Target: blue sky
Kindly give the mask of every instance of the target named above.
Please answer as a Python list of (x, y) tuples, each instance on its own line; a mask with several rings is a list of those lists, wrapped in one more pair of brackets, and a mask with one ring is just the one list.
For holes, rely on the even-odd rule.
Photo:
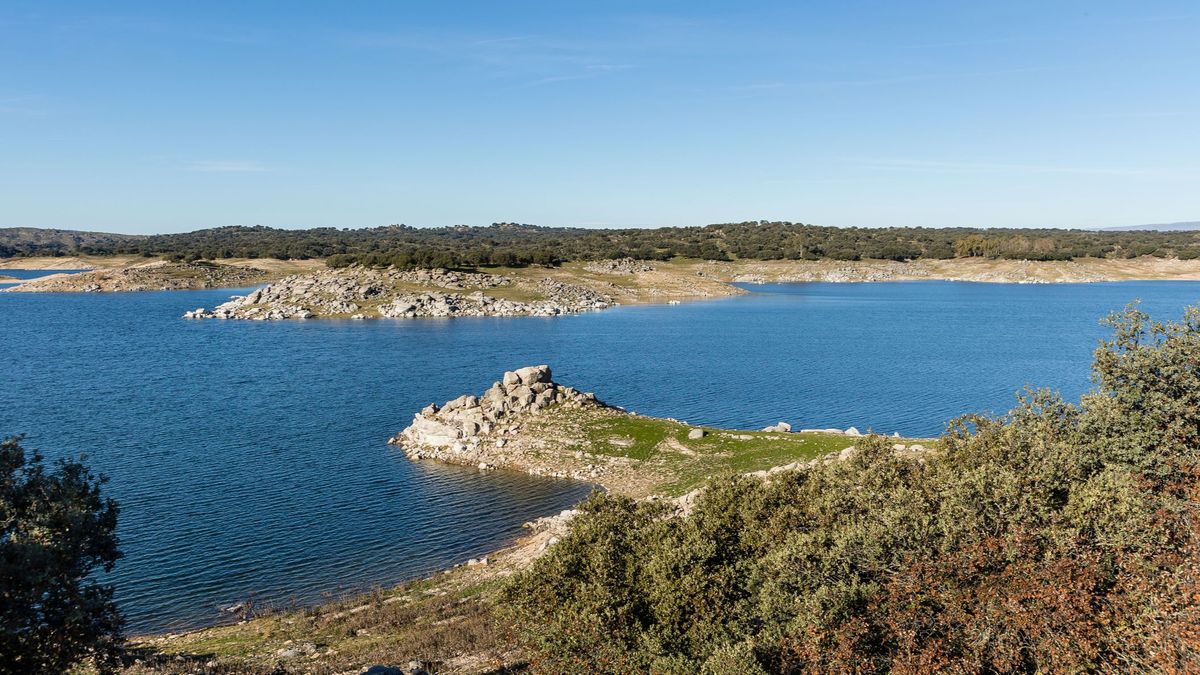
[(1200, 219), (1200, 4), (1189, 2), (561, 2), (7, 2), (0, 4), (0, 224), (157, 233), (244, 223), (283, 227), (484, 224), (500, 221), (582, 226), (687, 225), (762, 218), (845, 226), (928, 225), (1088, 227)]

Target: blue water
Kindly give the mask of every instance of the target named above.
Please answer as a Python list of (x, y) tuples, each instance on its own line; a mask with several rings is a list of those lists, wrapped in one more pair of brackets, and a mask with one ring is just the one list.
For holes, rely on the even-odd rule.
[[(6, 269), (0, 268), (0, 277), (6, 276), (21, 280), (33, 279), (54, 274), (83, 272), (88, 270), (68, 269), (40, 269), (36, 270), (22, 269)], [(10, 281), (0, 281), (0, 287), (14, 285), (20, 282)]]
[(181, 628), (219, 620), (216, 609), (253, 596), (262, 603), (309, 602), (337, 593), (390, 584), (493, 549), (518, 534), (520, 522), (569, 506), (590, 488), (574, 483), (409, 461), (384, 442), (426, 404), (485, 389), (505, 370), (536, 363), (552, 364), (556, 379), (638, 412), (727, 427), (756, 429), (782, 420), (801, 427), (851, 426), (912, 435), (937, 435), (947, 419), (968, 411), (1005, 411), (1026, 383), (1058, 389), (1072, 399), (1088, 387), (1090, 355), (1105, 332), (1097, 319), (1137, 297), (1157, 316), (1178, 317), (1185, 305), (1200, 303), (1200, 282), (1141, 282), (1083, 285), (1004, 285), (916, 281), (912, 283), (748, 286), (752, 295), (697, 303), (628, 307), (573, 317), (280, 322), (190, 321), (179, 318), (184, 310), (220, 303), (236, 290), (101, 294), (0, 294), (0, 434), (25, 432), (29, 444), (52, 456), (86, 451), (92, 465), (112, 478), (107, 490), (122, 503), (120, 532), (126, 554), (115, 573), (119, 597), (135, 632)]

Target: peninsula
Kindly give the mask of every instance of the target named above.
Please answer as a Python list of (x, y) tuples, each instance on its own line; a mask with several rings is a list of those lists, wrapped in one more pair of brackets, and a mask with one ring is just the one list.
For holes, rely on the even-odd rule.
[[(609, 493), (664, 507), (671, 517), (687, 517), (708, 478), (741, 474), (765, 483), (816, 465), (851, 459), (859, 443), (884, 441), (853, 429), (805, 429), (794, 433), (785, 421), (764, 430), (727, 430), (636, 414), (603, 402), (596, 395), (554, 382), (550, 366), (538, 365), (508, 371), (481, 395), (464, 395), (444, 403), (430, 405), (416, 413), (411, 424), (391, 439), (412, 461), (439, 461), (493, 470), (515, 470), (537, 475), (588, 481), (603, 487)], [(231, 624), (180, 634), (142, 637), (135, 642), (148, 656), (128, 671), (137, 674), (187, 672), (201, 666), (218, 671), (263, 673), (309, 669), (315, 672), (363, 672), (366, 663), (394, 663), (397, 652), (408, 655), (395, 672), (486, 673), (521, 663), (525, 657), (495, 621), (503, 589), (510, 578), (528, 569), (570, 533), (579, 510), (571, 509), (526, 523), (527, 534), (511, 546), (411, 583), (298, 611), (269, 612)], [(886, 442), (898, 456), (918, 456), (937, 451), (937, 440), (890, 438)]]

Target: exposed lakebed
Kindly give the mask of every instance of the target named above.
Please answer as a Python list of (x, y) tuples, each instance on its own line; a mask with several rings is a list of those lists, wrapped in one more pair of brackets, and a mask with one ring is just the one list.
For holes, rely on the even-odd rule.
[(504, 370), (535, 363), (551, 363), (557, 380), (642, 413), (716, 426), (753, 429), (784, 420), (798, 427), (854, 426), (915, 436), (938, 434), (946, 420), (964, 411), (1005, 411), (1025, 383), (1055, 388), (1072, 399), (1088, 386), (1088, 365), (1097, 340), (1107, 334), (1097, 319), (1138, 296), (1152, 314), (1176, 318), (1186, 304), (1200, 303), (1200, 282), (1140, 282), (1082, 285), (1003, 285), (919, 281), (914, 283), (747, 286), (751, 295), (688, 304), (623, 307), (578, 316), (297, 322), (193, 322), (179, 318), (183, 310), (222, 303), (234, 290), (98, 294), (0, 294), (0, 379), (8, 400), (0, 412), (0, 434), (26, 432), (29, 445), (53, 456), (86, 451), (94, 468), (111, 476), (109, 491), (122, 502), (121, 533), (127, 555), (114, 575), (134, 632), (195, 626), (221, 619), (216, 609), (253, 597), (260, 602), (312, 602), (331, 594), (396, 582), (485, 552), (518, 535), (522, 522), (566, 507), (588, 492), (588, 485), (411, 461), (385, 442), (427, 404), (486, 389)]

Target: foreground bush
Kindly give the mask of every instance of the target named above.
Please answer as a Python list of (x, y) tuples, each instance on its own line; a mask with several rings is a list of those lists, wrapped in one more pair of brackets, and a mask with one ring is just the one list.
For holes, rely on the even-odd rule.
[(1095, 353), (1094, 389), (1075, 406), (1046, 391), (1030, 392), (1003, 418), (967, 416), (950, 423), (938, 453), (916, 458), (899, 456), (884, 437), (868, 437), (851, 459), (783, 475), (769, 483), (737, 477), (711, 482), (691, 518), (664, 518), (661, 507), (610, 496), (591, 497), (571, 534), (507, 588), (504, 605), (537, 670), (549, 672), (636, 672), (668, 673), (1014, 671), (1200, 671), (1200, 556), (1197, 549), (1197, 454), (1200, 449), (1200, 310), (1189, 310), (1182, 323), (1155, 323), (1135, 308), (1109, 319), (1115, 335)]
[(88, 579), (95, 569), (109, 571), (120, 555), (115, 534), (117, 505), (100, 494), (101, 479), (94, 478), (78, 461), (60, 461), (49, 471), (38, 454), (27, 456), (17, 437), (0, 441), (0, 673), (65, 673), (70, 665), (89, 657), (104, 671), (114, 664), (118, 655), (121, 617), (112, 599), (113, 587)]

